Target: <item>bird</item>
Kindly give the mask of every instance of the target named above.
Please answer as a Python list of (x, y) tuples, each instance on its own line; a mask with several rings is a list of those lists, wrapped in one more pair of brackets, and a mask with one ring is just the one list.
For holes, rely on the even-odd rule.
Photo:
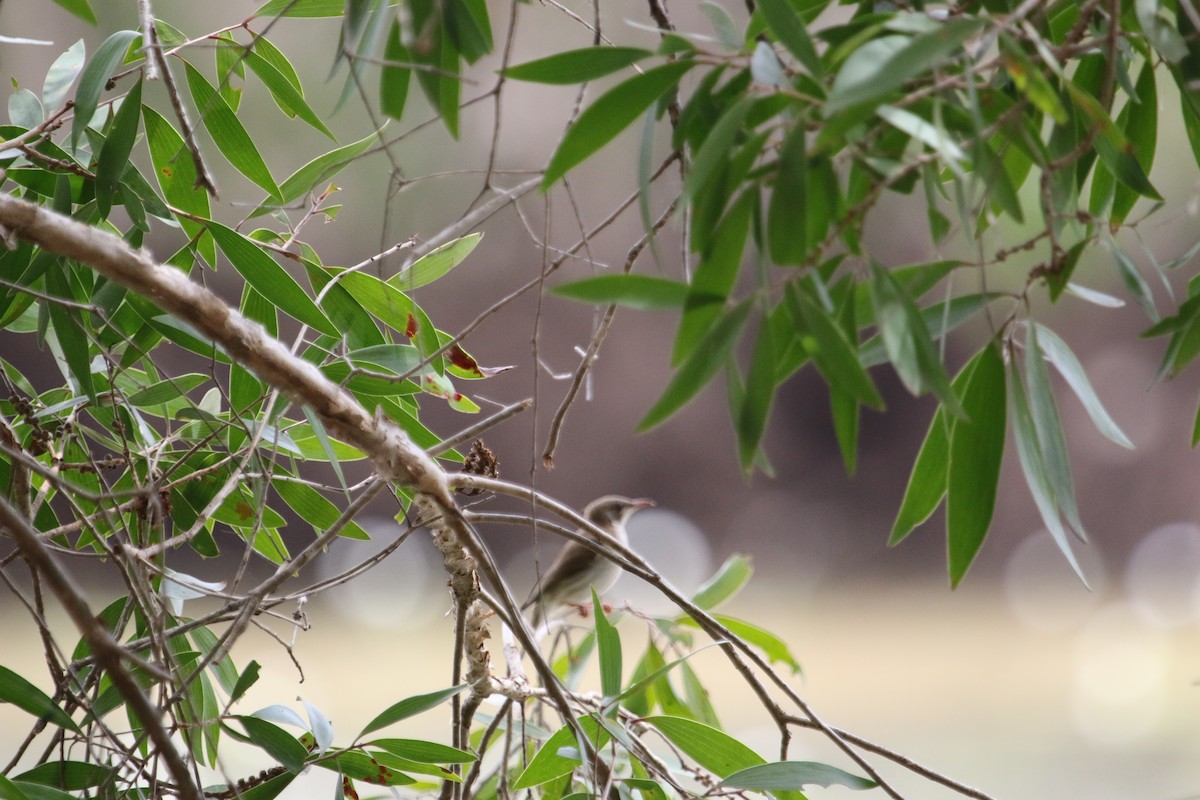
[[(576, 541), (569, 539), (542, 575), (538, 584), (522, 607), (523, 611), (532, 608), (530, 622), (535, 630), (545, 618), (564, 605), (582, 605), (590, 602), (592, 587), (599, 594), (609, 589), (620, 576), (621, 568), (611, 561)], [(629, 543), (624, 523), (637, 511), (656, 505), (652, 500), (641, 498), (633, 499), (617, 495), (607, 495), (594, 500), (585, 507), (583, 515), (588, 521), (623, 544)], [(588, 529), (582, 528), (578, 532), (586, 536), (594, 536)]]

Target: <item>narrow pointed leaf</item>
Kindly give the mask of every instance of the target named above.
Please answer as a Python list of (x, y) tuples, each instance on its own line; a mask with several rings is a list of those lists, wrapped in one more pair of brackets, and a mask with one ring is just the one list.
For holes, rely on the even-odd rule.
[(814, 78), (822, 78), (823, 70), (820, 60), (804, 22), (789, 0), (759, 0), (757, 7), (776, 39), (788, 49)]
[(1080, 400), (1099, 432), (1112, 441), (1124, 447), (1132, 449), (1134, 445), (1120, 429), (1104, 407), (1086, 375), (1079, 361), (1066, 343), (1054, 331), (1038, 324), (1038, 342), (1046, 359), (1054, 365)]
[(638, 48), (594, 46), (580, 49), (561, 52), (550, 56), (510, 67), (502, 72), (506, 77), (519, 80), (551, 84), (571, 84), (587, 82), (615, 72), (655, 54), (651, 51)]
[(705, 610), (711, 610), (717, 607), (738, 593), (749, 580), (753, 572), (750, 559), (744, 555), (736, 554), (729, 557), (722, 565), (718, 571), (695, 592), (691, 599), (694, 604)]
[(847, 393), (862, 404), (875, 409), (883, 409), (884, 402), (869, 375), (859, 360), (858, 352), (841, 327), (828, 311), (805, 288), (793, 283), (789, 285), (787, 297), (802, 320), (810, 340), (805, 342), (813, 360), (829, 385)]
[[(552, 292), (559, 296), (596, 304), (613, 304), (643, 310), (682, 308), (689, 296), (689, 284), (668, 279), (629, 273), (598, 276), (554, 287)], [(717, 302), (724, 298), (713, 298)]]
[(624, 81), (606, 92), (582, 113), (566, 133), (546, 169), (541, 186), (544, 192), (571, 169), (582, 162), (610, 141), (640, 116), (645, 109), (674, 87), (694, 64), (689, 60), (680, 60), (658, 66)]
[(638, 425), (638, 431), (644, 431), (659, 424), (677, 411), (698, 393), (725, 363), (747, 320), (751, 307), (750, 300), (745, 300), (723, 314), (720, 320), (708, 331), (685, 361), (681, 364), (663, 394)]
[(1006, 432), (1005, 371), (998, 344), (993, 341), (984, 347), (968, 367), (970, 374), (963, 392), (962, 403), (967, 418), (956, 420), (951, 431), (947, 483), (947, 523), (949, 573), (952, 587), (959, 583), (977, 554), (986, 536), (993, 515)]
[(766, 764), (742, 770), (726, 778), (720, 785), (735, 789), (773, 792), (786, 791), (802, 791), (806, 785), (815, 785), (823, 787), (842, 786), (856, 790), (864, 790), (878, 786), (876, 782), (852, 774), (833, 766), (817, 762), (799, 761), (786, 761)]
[(468, 687), (464, 685), (459, 685), (435, 692), (409, 697), (394, 704), (374, 718), (360, 733), (360, 737), (378, 730), (399, 721), (436, 707)]
[(655, 727), (671, 742), (703, 768), (722, 778), (726, 777), (744, 769), (766, 763), (764, 759), (740, 741), (720, 730), (686, 718), (663, 716), (655, 716), (642, 720)]
[(96, 197), (97, 207), (101, 218), (107, 218), (122, 175), (129, 166), (129, 159), (137, 134), (141, 117), (142, 80), (138, 79), (125, 97), (116, 115), (108, 136), (99, 153), (96, 175)]
[(593, 587), (592, 592), (593, 607), (595, 615), (595, 625), (601, 681), (601, 689), (605, 698), (613, 698), (620, 694), (622, 682), (622, 652), (619, 634), (605, 614), (599, 597)]
[[(553, 734), (536, 753), (523, 772), (516, 777), (510, 788), (515, 791), (529, 788), (548, 782), (571, 772), (582, 763), (582, 757), (579, 751), (574, 732), (570, 726), (565, 726)], [(597, 748), (603, 747), (610, 737), (593, 716), (578, 718), (579, 726)]]
[(1019, 459), (1026, 482), (1044, 523), (1052, 538), (1082, 582), (1087, 585), (1082, 569), (1074, 553), (1070, 539), (1060, 515), (1055, 490), (1047, 473), (1029, 403), (1023, 385), (1019, 367), (1014, 360), (1009, 366), (1009, 379), (1007, 383), (1008, 401)]
[(481, 231), (454, 240), (440, 246), (421, 257), (387, 281), (405, 291), (421, 287), (440, 279), (469, 256), (484, 236)]
[(779, 265), (801, 265), (805, 263), (808, 251), (806, 216), (808, 204), (808, 162), (806, 154), (806, 140), (807, 132), (803, 125), (795, 125), (788, 134), (780, 151), (775, 179), (767, 214), (767, 244), (772, 261)]
[(95, 54), (83, 69), (75, 96), (74, 117), (71, 134), (71, 146), (75, 147), (95, 114), (100, 96), (116, 66), (121, 62), (129, 46), (140, 34), (131, 30), (121, 30), (110, 35), (97, 49)]
[(1025, 353), (1025, 376), (1031, 412), (1041, 454), (1050, 481), (1055, 491), (1055, 499), (1065, 518), (1080, 539), (1086, 543), (1087, 539), (1078, 511), (1062, 422), (1054, 395), (1044, 357), (1035, 326), (1028, 326)]
[(44, 719), (62, 728), (75, 732), (79, 732), (77, 725), (52, 699), (34, 685), (20, 675), (6, 667), (0, 666), (0, 703), (10, 703), (39, 719)]
[(1145, 197), (1162, 201), (1162, 197), (1149, 181), (1145, 171), (1134, 154), (1134, 148), (1123, 133), (1111, 119), (1097, 100), (1073, 81), (1069, 80), (1065, 83), (1071, 98), (1095, 134), (1093, 141), (1099, 158), (1118, 180)]
[[(243, 52), (244, 62), (262, 82), (271, 94), (277, 106), (287, 115), (296, 116), (332, 140), (337, 140), (331, 131), (309, 105), (302, 93), (277, 66), (254, 50)], [(261, 39), (256, 46), (256, 50), (261, 47)]]
[(208, 229), (229, 261), (245, 280), (265, 297), (269, 298), (285, 313), (319, 331), (335, 337), (339, 335), (337, 328), (292, 277), (275, 260), (252, 241), (241, 234), (216, 222), (209, 222)]
[(262, 188), (278, 200), (280, 191), (257, 147), (232, 109), (201, 73), (188, 63), (184, 62), (187, 81), (201, 121), (217, 148), (241, 174)]

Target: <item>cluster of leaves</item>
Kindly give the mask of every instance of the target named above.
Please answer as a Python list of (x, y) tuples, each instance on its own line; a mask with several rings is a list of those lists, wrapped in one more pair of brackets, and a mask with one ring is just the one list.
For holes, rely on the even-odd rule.
[[(679, 324), (672, 355), (673, 377), (640, 426), (660, 425), (723, 370), (743, 468), (771, 469), (762, 446), (773, 399), (781, 384), (810, 362), (828, 383), (833, 421), (848, 472), (855, 471), (860, 409), (884, 407), (868, 368), (887, 361), (910, 392), (935, 396), (939, 405), (890, 540), (898, 543), (946, 498), (950, 580), (961, 580), (989, 530), (1009, 416), (1020, 460), (1038, 508), (1062, 551), (1078, 571), (1068, 531), (1085, 541), (1047, 362), (1056, 366), (1106, 437), (1131, 447), (1101, 405), (1075, 357), (1062, 339), (1030, 318), (1031, 291), (1042, 286), (1052, 302), (1066, 292), (1105, 307), (1121, 301), (1073, 282), (1076, 268), (1104, 251), (1155, 325), (1148, 334), (1172, 334), (1163, 372), (1175, 374), (1198, 354), (1196, 279), (1179, 314), (1160, 321), (1149, 284), (1113, 238), (1140, 199), (1162, 200), (1148, 178), (1157, 139), (1158, 80), (1166, 73), (1175, 80), (1190, 133), (1195, 131), (1200, 46), (1184, 3), (963, 3), (949, 11), (864, 3), (837, 22), (826, 0), (760, 0), (743, 26), (715, 2), (702, 3), (716, 36), (663, 30), (658, 52), (621, 46), (563, 52), (507, 69), (510, 78), (547, 83), (587, 82), (635, 65), (638, 72), (598, 96), (569, 128), (543, 175), (546, 190), (639, 118), (646, 118), (642, 163), (648, 165), (654, 121), (670, 116), (673, 147), (690, 161), (680, 194), (696, 264), (687, 281), (627, 272), (560, 285), (557, 293), (577, 300), (679, 311)], [(887, 267), (862, 241), (869, 211), (887, 193), (925, 193), (930, 239), (950, 248), (957, 232), (973, 259)], [(949, 376), (943, 336), (984, 313), (992, 331), (954, 381)], [(1039, 256), (1020, 289), (1001, 291), (1000, 263), (1025, 250)], [(1015, 245), (1009, 239), (1019, 223), (1036, 231)], [(1160, 275), (1191, 260), (1191, 253), (1156, 269)]]
[[(0, 327), (12, 347), (0, 357), (0, 378), (7, 390), (0, 404), (0, 486), (51, 547), (68, 554), (113, 556), (136, 592), (113, 603), (96, 618), (134, 654), (152, 649), (171, 680), (136, 663), (131, 670), (142, 687), (163, 687), (162, 710), (198, 765), (216, 766), (222, 734), (259, 744), (291, 770), (258, 787), (257, 797), (274, 796), (308, 763), (371, 782), (370, 769), (387, 769), (389, 786), (415, 782), (409, 773), (445, 776), (442, 764), (470, 762), (472, 755), (428, 742), (381, 738), (331, 752), (313, 708), (307, 727), (317, 743), (281, 739), (274, 724), (257, 716), (230, 716), (230, 709), (259, 677), (256, 663), (239, 672), (228, 655), (233, 639), (182, 615), (181, 601), (226, 590), (170, 569), (180, 547), (210, 558), (228, 547), (282, 566), (294, 562), (283, 530), (291, 518), (314, 530), (364, 540), (368, 534), (342, 509), (361, 489), (345, 474), (363, 453), (329, 436), (320, 419), (239, 365), (231, 355), (145, 298), (25, 239), (0, 252)], [(309, 218), (336, 218), (329, 180), (378, 141), (375, 135), (342, 145), (308, 103), (293, 63), (267, 38), (244, 25), (245, 43), (229, 30), (195, 39), (159, 20), (155, 31), (215, 152), (263, 195), (245, 218), (225, 224), (203, 183), (198, 132), (144, 98), (146, 60), (139, 31), (117, 31), (89, 55), (81, 39), (55, 60), (39, 92), (18, 86), (8, 100), (9, 124), (0, 126), (0, 161), (6, 191), (141, 247), (149, 235), (182, 242), (164, 263), (205, 282), (215, 270), (241, 279), (239, 311), (275, 337), (294, 331), (293, 352), (368, 407), (393, 420), (423, 449), (442, 443), (420, 420), (422, 398), (435, 398), (466, 414), (480, 410), (454, 383), (492, 375), (434, 324), (409, 293), (444, 276), (471, 254), (483, 235), (475, 232), (424, 252), (386, 279), (372, 260), (350, 267), (328, 265), (298, 234)], [(0, 697), (40, 718), (30, 740), (49, 722), (65, 752), (85, 742), (91, 763), (49, 760), (12, 779), (0, 776), (4, 796), (60, 798), (101, 789), (110, 796), (149, 796), (156, 769), (145, 768), (144, 725), (82, 642), (61, 663), (47, 652), (57, 691), (53, 699), (10, 670), (0, 670)], [(280, 182), (262, 155), (271, 149), (252, 137), (239, 115), (243, 93), (264, 91), (292, 124), (308, 124), (334, 143)], [(39, 373), (12, 359), (39, 349), (54, 355), (48, 370)], [(403, 706), (363, 735), (424, 709)], [(452, 464), (463, 459), (450, 448), (440, 455)], [(126, 706), (129, 725), (111, 721)], [(236, 581), (225, 597), (239, 597)]]

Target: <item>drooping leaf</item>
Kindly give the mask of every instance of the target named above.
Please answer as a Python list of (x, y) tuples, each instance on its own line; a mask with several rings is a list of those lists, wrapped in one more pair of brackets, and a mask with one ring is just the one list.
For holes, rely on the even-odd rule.
[(987, 533), (993, 514), (1006, 433), (1005, 368), (998, 344), (994, 340), (984, 347), (968, 364), (969, 376), (962, 394), (962, 405), (967, 417), (955, 421), (950, 436), (947, 478), (947, 524), (949, 573), (952, 586), (957, 586), (977, 554)]
[(96, 204), (101, 219), (107, 218), (122, 175), (129, 166), (129, 159), (137, 135), (141, 114), (142, 80), (139, 79), (126, 95), (116, 115), (108, 136), (100, 150), (96, 172)]
[(861, 363), (855, 347), (838, 323), (804, 285), (794, 283), (788, 286), (788, 298), (793, 304), (797, 314), (803, 321), (805, 330), (810, 339), (805, 343), (815, 364), (831, 387), (837, 387), (854, 397), (859, 403), (875, 409), (883, 409), (884, 402), (869, 375)]
[(759, 0), (757, 7), (776, 39), (788, 49), (814, 78), (821, 78), (823, 74), (822, 64), (814, 46), (803, 19), (789, 0)]
[(657, 66), (626, 80), (608, 91), (582, 112), (564, 136), (546, 169), (541, 186), (543, 191), (547, 190), (571, 169), (581, 163), (615, 137), (641, 115), (643, 111), (676, 85), (693, 64), (688, 58)]
[(1066, 343), (1055, 332), (1037, 323), (1037, 336), (1039, 345), (1046, 359), (1053, 364), (1077, 396), (1100, 433), (1120, 446), (1132, 449), (1134, 445), (1122, 431), (1105, 409), (1077, 358)]
[(39, 719), (43, 719), (78, 734), (79, 728), (66, 712), (47, 695), (23, 677), (9, 668), (0, 666), (0, 703), (10, 703)]
[(679, 367), (660, 398), (637, 426), (639, 431), (646, 430), (662, 422), (678, 410), (701, 390), (724, 364), (746, 322), (752, 307), (750, 300), (744, 300), (736, 306), (726, 311), (705, 335)]
[(88, 0), (53, 0), (60, 6), (89, 24), (96, 25), (97, 21), (94, 12), (91, 8)]
[[(565, 726), (553, 734), (542, 746), (530, 761), (527, 767), (513, 781), (511, 789), (515, 791), (529, 788), (543, 784), (569, 773), (582, 763), (582, 755), (579, 751), (573, 728)], [(578, 718), (579, 726), (596, 748), (603, 747), (610, 737), (608, 733), (594, 717), (588, 716)]]
[(62, 106), (71, 85), (78, 76), (85, 62), (85, 45), (83, 39), (79, 39), (56, 59), (48, 71), (42, 87), (42, 103), (45, 108), (52, 112)]
[(100, 96), (116, 66), (121, 62), (129, 46), (140, 34), (131, 30), (120, 30), (110, 35), (97, 49), (95, 54), (83, 69), (75, 96), (74, 116), (70, 141), (73, 148), (77, 146), (85, 130), (95, 114)]
[(806, 224), (808, 183), (808, 161), (806, 155), (806, 140), (807, 132), (803, 125), (796, 125), (787, 135), (780, 151), (776, 176), (767, 215), (767, 242), (772, 261), (780, 265), (801, 265), (805, 263), (809, 247)]

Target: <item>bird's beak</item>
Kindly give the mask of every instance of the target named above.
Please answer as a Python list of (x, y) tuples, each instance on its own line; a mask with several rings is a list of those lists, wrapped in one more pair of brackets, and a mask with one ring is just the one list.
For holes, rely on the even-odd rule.
[(654, 507), (656, 506), (655, 501), (647, 498), (632, 499), (630, 505), (638, 510)]

